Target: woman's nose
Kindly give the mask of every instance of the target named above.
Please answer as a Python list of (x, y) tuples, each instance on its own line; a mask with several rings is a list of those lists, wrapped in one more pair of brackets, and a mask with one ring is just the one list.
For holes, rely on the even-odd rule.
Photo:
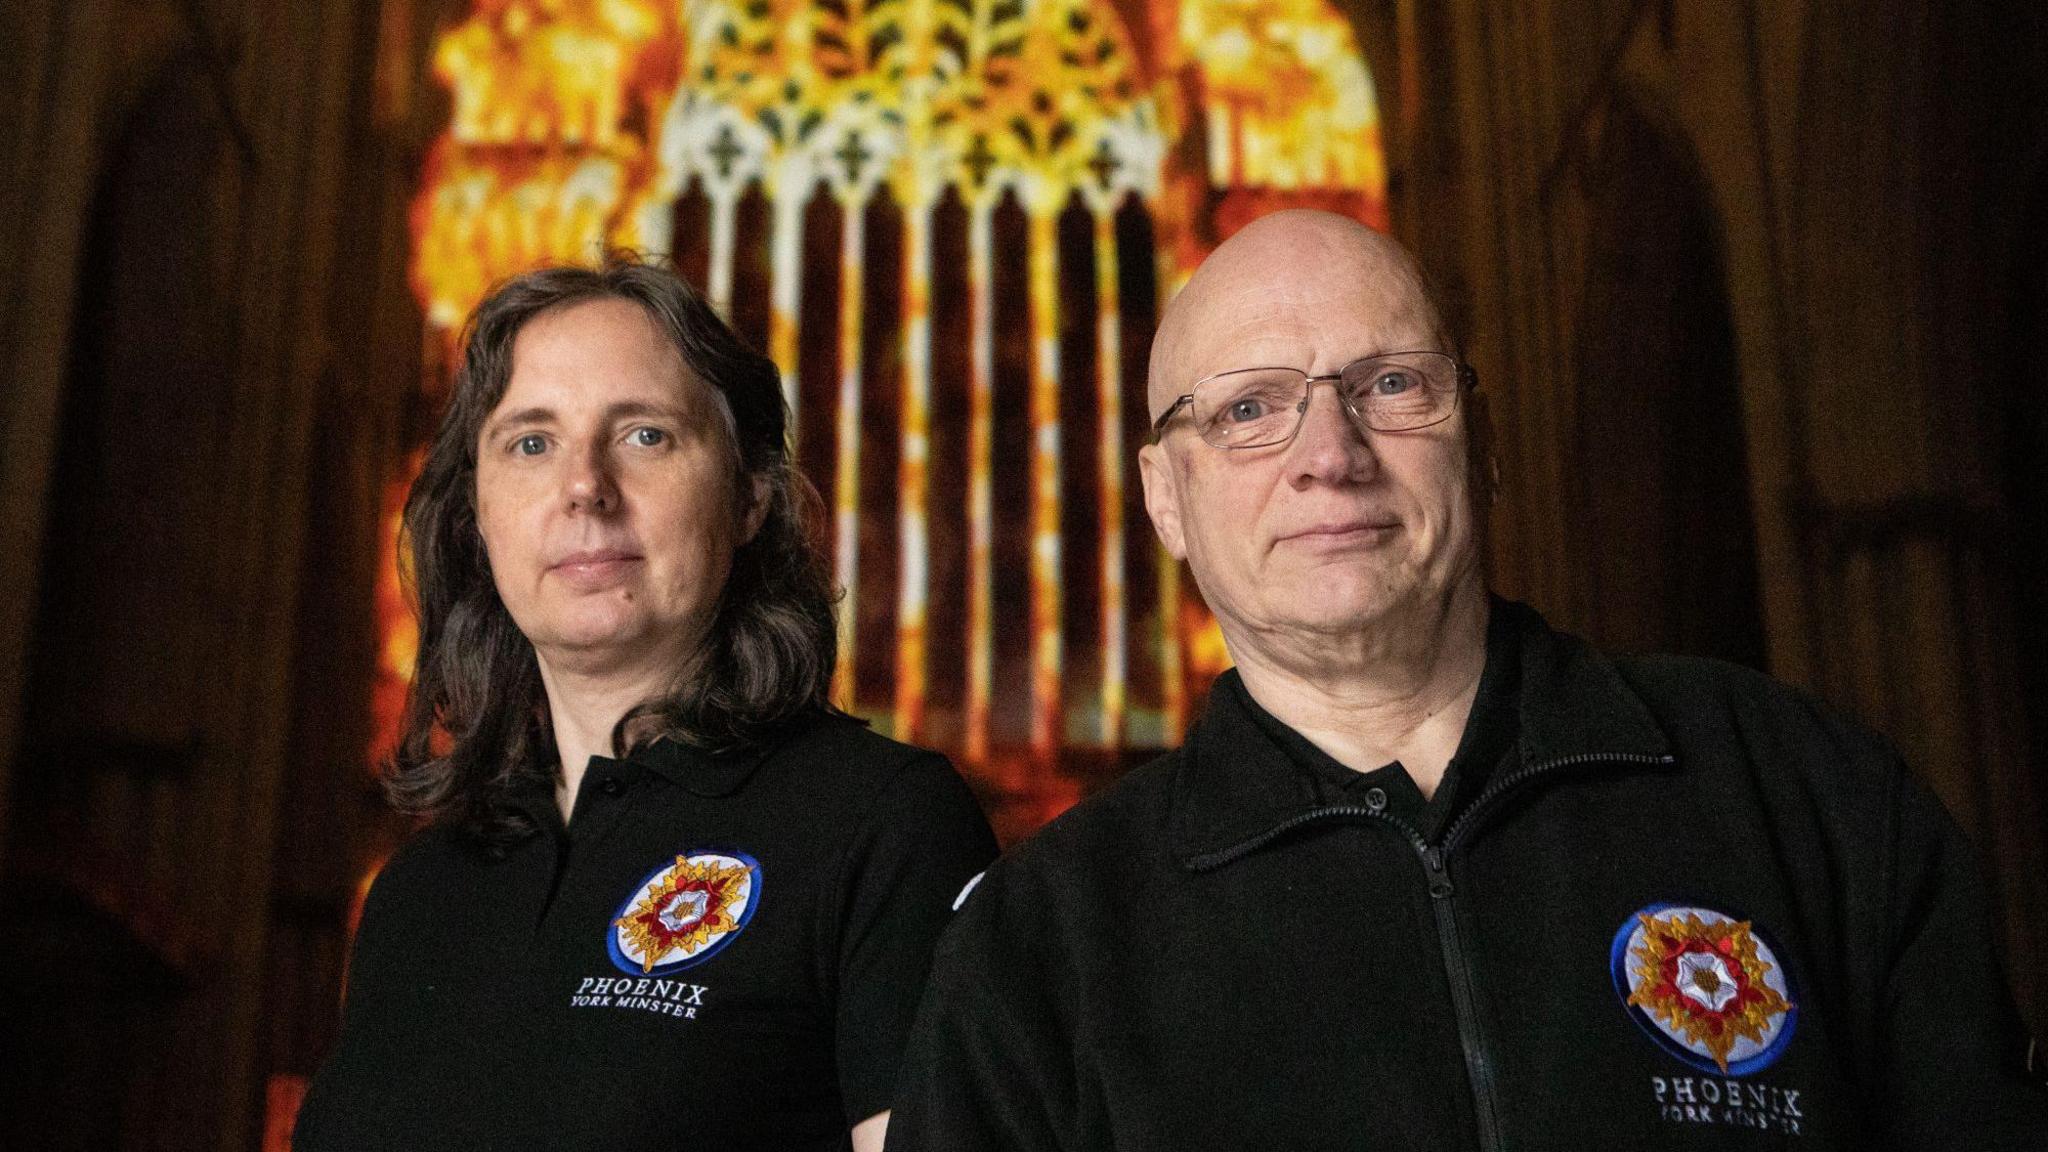
[(609, 458), (602, 448), (590, 447), (571, 451), (565, 481), (565, 494), (570, 510), (589, 512), (609, 512), (617, 507), (619, 493)]

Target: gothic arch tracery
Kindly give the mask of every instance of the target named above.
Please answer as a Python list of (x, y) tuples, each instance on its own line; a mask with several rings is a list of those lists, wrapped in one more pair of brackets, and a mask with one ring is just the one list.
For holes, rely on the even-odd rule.
[[(1149, 277), (1163, 300), (1215, 241), (1251, 215), (1298, 202), (1337, 207), (1385, 227), (1385, 167), (1370, 77), (1349, 24), (1323, 0), (1195, 0), (1149, 12), (1142, 51), (1116, 6), (1088, 0), (478, 0), (473, 16), (441, 40), (435, 70), (455, 92), (454, 122), (434, 147), (415, 208), (415, 288), (444, 336), (504, 276), (541, 263), (587, 259), (604, 245), (707, 253), (704, 289), (728, 315), (736, 292), (767, 295), (768, 345), (793, 407), (802, 397), (799, 347), (828, 333), (802, 330), (806, 210), (824, 195), (840, 219), (830, 486), (836, 575), (852, 599), (861, 587), (862, 446), (878, 433), (862, 404), (875, 388), (891, 388), (899, 427), (892, 699), (857, 699), (853, 658), (865, 643), (855, 603), (842, 605), (839, 695), (911, 739), (925, 738), (932, 437), (968, 438), (967, 684), (958, 750), (977, 763), (1007, 743), (1047, 759), (1084, 729), (1097, 747), (1172, 743), (1185, 723), (1188, 680), (1216, 671), (1222, 653), (1213, 636), (1186, 637), (1177, 568), (1160, 558), (1156, 619), (1132, 621), (1127, 604), (1120, 286), (1128, 273)], [(991, 417), (995, 376), (996, 261), (1022, 261), (1026, 290), (1014, 306), (1028, 317), (1029, 683), (996, 685), (993, 560)], [(971, 397), (967, 429), (934, 429), (931, 307), (934, 213), (951, 196), (967, 209), (968, 377), (935, 382)], [(1075, 451), (1094, 458), (1100, 631), (1083, 677), (1063, 642), (1062, 458)], [(863, 294), (877, 259), (900, 260), (900, 379), (862, 379)], [(1062, 325), (1092, 322), (1096, 445), (1062, 443)], [(767, 283), (736, 282), (739, 206), (752, 194), (768, 202)], [(1092, 268), (1061, 268), (1059, 220), (1077, 208), (1093, 221)], [(995, 732), (990, 701), (1003, 689), (1030, 693), (1029, 733)], [(877, 204), (901, 214), (901, 243), (874, 249), (863, 223)], [(1147, 215), (1154, 250), (1119, 244), (1118, 215), (1134, 204)], [(1157, 682), (1135, 693), (1126, 656), (1131, 644), (1156, 645)], [(1061, 316), (1063, 276), (1088, 278), (1096, 316)], [(709, 203), (701, 234), (679, 234), (676, 205)], [(1023, 212), (1022, 235), (998, 235), (998, 206), (1013, 199)], [(1067, 701), (1079, 682), (1093, 699)]]

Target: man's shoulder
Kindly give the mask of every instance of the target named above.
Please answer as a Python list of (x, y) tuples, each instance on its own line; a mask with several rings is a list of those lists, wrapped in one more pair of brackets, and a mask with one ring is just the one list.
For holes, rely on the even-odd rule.
[(1171, 796), (1182, 753), (1176, 748), (1134, 769), (1098, 793), (1081, 801), (1005, 852), (975, 889), (962, 919), (1002, 933), (994, 924), (1019, 916), (1036, 923), (1050, 898), (1079, 922), (1110, 913), (1114, 907), (1151, 891), (1160, 879), (1175, 872), (1172, 844)]
[(1567, 743), (1579, 724), (1598, 728), (1603, 718), (1645, 751), (1669, 753), (1681, 771), (1712, 794), (1746, 790), (1766, 793), (1770, 806), (1794, 805), (1833, 817), (1875, 818), (1895, 803), (1911, 777), (1894, 748), (1872, 728), (1809, 691), (1742, 664), (1700, 656), (1614, 654), (1551, 626), (1530, 606), (1498, 600), (1495, 607), (1520, 618), (1525, 679), (1522, 686), (1524, 718), (1547, 730), (1552, 739)]
[(1611, 657), (1617, 672), (1662, 723), (1682, 729), (1717, 724), (1734, 726), (1752, 732), (1772, 731), (1825, 744), (1844, 754), (1890, 756), (1889, 744), (1871, 728), (1802, 687), (1788, 683), (1746, 665), (1709, 657), (1656, 654)]
[(1185, 753), (1176, 747), (1131, 770), (1099, 792), (1080, 801), (1010, 851), (1020, 867), (1035, 871), (1116, 870), (1149, 866), (1170, 855), (1172, 796)]
[(1642, 701), (1670, 740), (1682, 768), (1708, 779), (1740, 780), (1776, 797), (1774, 802), (1806, 805), (1852, 823), (1868, 821), (1880, 826), (1904, 789), (1914, 788), (1909, 771), (1891, 743), (1872, 728), (1809, 691), (1743, 665), (1703, 657), (1654, 655), (1615, 658), (1616, 671)]

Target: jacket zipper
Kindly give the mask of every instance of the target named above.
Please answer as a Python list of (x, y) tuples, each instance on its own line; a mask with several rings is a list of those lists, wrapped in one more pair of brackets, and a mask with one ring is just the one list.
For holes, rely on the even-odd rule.
[(1476, 1000), (1453, 905), (1455, 889), (1448, 877), (1442, 849), (1417, 838), (1413, 841), (1429, 876), (1429, 890), (1443, 961), (1473, 1097), (1479, 1143), (1484, 1152), (1499, 1152), (1503, 1149), (1496, 1110), (1493, 1064), (1489, 1044), (1479, 1020)]
[(1561, 767), (1594, 762), (1662, 765), (1675, 762), (1670, 755), (1622, 753), (1618, 754), (1581, 754), (1538, 761), (1494, 779), (1446, 831), (1440, 845), (1432, 845), (1415, 829), (1380, 808), (1351, 805), (1320, 807), (1300, 814), (1235, 845), (1190, 859), (1187, 866), (1196, 871), (1209, 871), (1240, 858), (1307, 824), (1335, 820), (1376, 819), (1400, 831), (1417, 853), (1427, 874), (1431, 904), (1473, 1100), (1481, 1152), (1500, 1152), (1504, 1149), (1497, 1112), (1494, 1066), (1489, 1045), (1478, 1018), (1475, 991), (1453, 904), (1455, 888), (1448, 875), (1446, 857), (1483, 813), (1502, 796), (1537, 775)]
[(1489, 1042), (1480, 1022), (1471, 975), (1453, 905), (1456, 890), (1449, 877), (1446, 858), (1468, 828), (1474, 827), (1486, 808), (1508, 792), (1541, 773), (1570, 765), (1593, 762), (1670, 763), (1674, 759), (1667, 755), (1629, 754), (1583, 754), (1540, 761), (1495, 778), (1445, 832), (1440, 845), (1431, 845), (1413, 830), (1403, 827), (1423, 862), (1429, 881), (1429, 893), (1473, 1097), (1479, 1141), (1482, 1152), (1501, 1152), (1504, 1148), (1498, 1115), (1494, 1065)]
[(1491, 781), (1445, 832), (1441, 842), (1446, 853), (1460, 840), (1460, 833), (1476, 823), (1476, 818), (1496, 799), (1534, 776), (1558, 768), (1590, 763), (1628, 763), (1650, 765), (1664, 765), (1674, 763), (1676, 758), (1668, 754), (1622, 753), (1600, 754), (1596, 753), (1558, 757), (1523, 766)]

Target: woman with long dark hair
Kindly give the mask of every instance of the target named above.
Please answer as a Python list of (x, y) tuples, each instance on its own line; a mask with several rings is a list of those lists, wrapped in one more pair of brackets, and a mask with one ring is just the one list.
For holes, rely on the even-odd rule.
[(658, 265), (616, 255), (597, 268), (542, 269), (502, 285), (471, 317), (451, 404), (404, 512), (422, 642), (402, 741), (387, 786), (395, 805), (425, 822), (375, 881), (355, 943), (341, 1041), (301, 1108), (298, 1152), (383, 1148), (880, 1149), (898, 1060), (937, 935), (964, 885), (994, 856), (995, 843), (971, 795), (944, 759), (876, 736), (826, 702), (835, 649), (830, 584), (811, 529), (818, 497), (788, 459), (786, 407), (774, 365), (744, 345), (681, 279)]

